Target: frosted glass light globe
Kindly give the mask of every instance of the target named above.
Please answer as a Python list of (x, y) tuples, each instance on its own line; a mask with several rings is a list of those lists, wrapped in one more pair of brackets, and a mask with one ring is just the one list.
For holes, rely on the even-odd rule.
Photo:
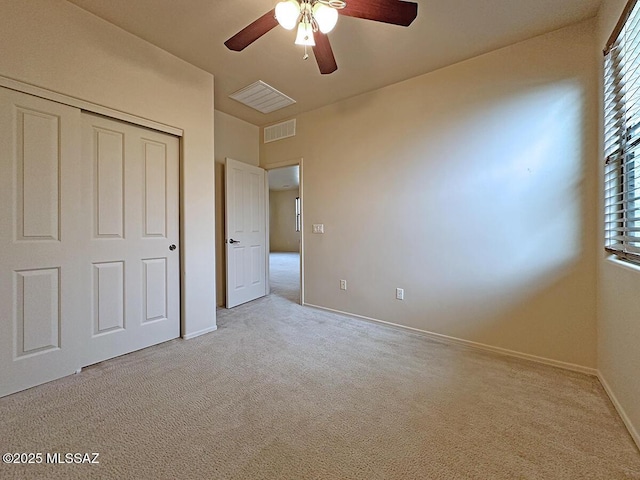
[(280, 1), (276, 6), (275, 11), (276, 18), (279, 24), (284, 28), (288, 30), (292, 30), (297, 26), (300, 13), (300, 6), (296, 0)]
[(311, 25), (307, 23), (300, 22), (297, 33), (297, 37), (294, 43), (298, 45), (315, 46), (315, 42), (313, 34), (313, 29)]
[(325, 34), (330, 32), (335, 26), (337, 22), (338, 18), (338, 11), (335, 9), (321, 3), (316, 3), (313, 8), (313, 15), (318, 25), (320, 31)]

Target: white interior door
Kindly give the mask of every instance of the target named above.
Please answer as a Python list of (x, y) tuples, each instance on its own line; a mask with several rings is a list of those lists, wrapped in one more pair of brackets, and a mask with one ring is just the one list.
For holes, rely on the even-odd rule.
[(91, 114), (82, 113), (83, 161), (87, 179), (84, 184), (88, 218), (84, 223), (88, 247), (84, 268), (90, 270), (89, 281), (90, 288), (84, 293), (90, 301), (85, 316), (89, 321), (84, 331), (86, 338), (85, 366), (97, 362), (178, 337), (180, 333), (179, 265), (179, 141), (176, 137)]
[(84, 280), (81, 257), (77, 255), (81, 232), (81, 173), (80, 110), (0, 87), (0, 397), (70, 374), (82, 366), (78, 353), (81, 343), (82, 311), (78, 288)]
[(226, 284), (227, 288), (226, 307), (230, 308), (266, 295), (266, 243), (265, 173), (263, 169), (230, 159), (226, 159), (225, 177), (226, 223)]

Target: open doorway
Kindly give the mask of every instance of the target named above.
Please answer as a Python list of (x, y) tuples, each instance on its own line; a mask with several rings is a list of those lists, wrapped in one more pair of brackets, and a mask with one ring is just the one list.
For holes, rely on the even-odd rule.
[(272, 293), (296, 303), (301, 303), (301, 257), (302, 235), (302, 206), (300, 180), (300, 165), (292, 165), (287, 167), (276, 168), (268, 171), (269, 197), (269, 282)]

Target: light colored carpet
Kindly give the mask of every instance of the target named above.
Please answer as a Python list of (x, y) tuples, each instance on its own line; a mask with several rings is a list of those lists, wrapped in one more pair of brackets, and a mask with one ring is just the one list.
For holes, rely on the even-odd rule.
[(295, 305), (297, 279), (286, 280), (285, 267), (275, 266), (274, 295), (219, 313), (219, 331), (189, 341), (177, 340), (99, 364), (76, 375), (1, 399), (0, 450), (15, 452), (100, 452), (100, 465), (1, 465), (0, 478), (209, 479), (640, 479), (640, 455), (596, 378), (433, 341), (420, 335)]
[(300, 303), (300, 255), (296, 253), (272, 252), (270, 255), (270, 269), (269, 276), (271, 292), (273, 294), (296, 303)]

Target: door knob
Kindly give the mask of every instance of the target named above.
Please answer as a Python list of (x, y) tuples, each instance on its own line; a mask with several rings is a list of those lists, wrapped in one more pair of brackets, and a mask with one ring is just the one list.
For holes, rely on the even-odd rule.
[(169, 247), (170, 252), (171, 251), (173, 251), (177, 248), (175, 244), (171, 244)]
[(231, 244), (239, 243), (241, 242), (233, 239), (230, 239), (229, 242)]

